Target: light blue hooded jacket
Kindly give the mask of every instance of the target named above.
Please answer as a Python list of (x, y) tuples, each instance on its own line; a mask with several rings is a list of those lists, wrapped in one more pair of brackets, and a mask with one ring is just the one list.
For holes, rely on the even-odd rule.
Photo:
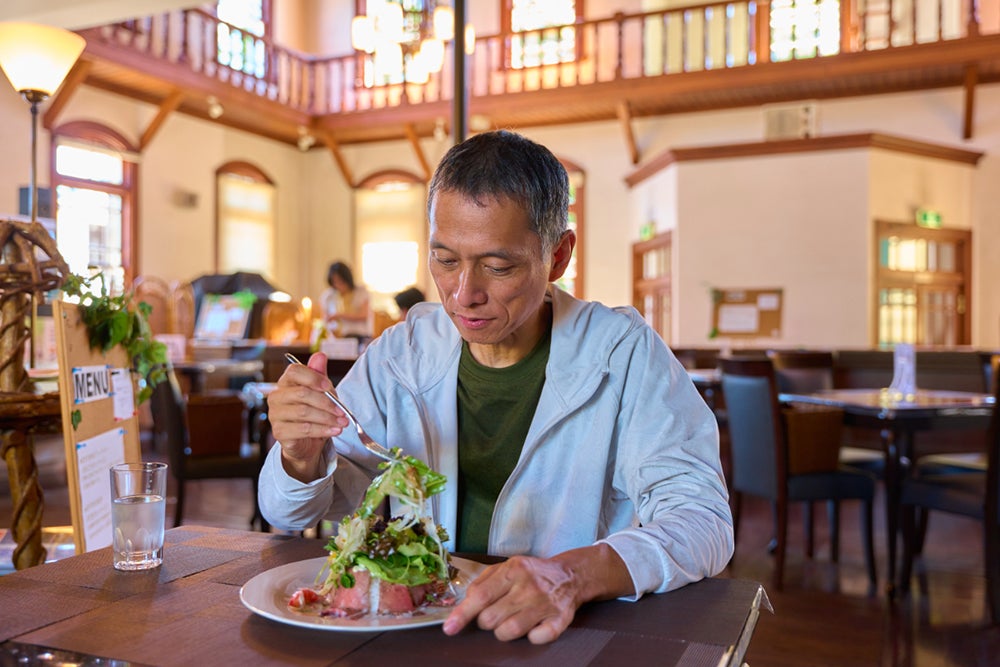
[[(732, 519), (720, 463), (716, 420), (667, 346), (633, 308), (613, 308), (579, 300), (552, 286), (553, 326), (546, 380), (520, 458), (498, 497), (490, 529), (489, 553), (499, 555), (527, 554), (544, 557), (602, 541), (614, 548), (629, 569), (638, 599), (643, 593), (667, 591), (722, 571), (734, 551)], [(406, 320), (386, 331), (370, 345), (337, 389), (372, 438), (425, 461), (450, 480), (445, 491), (431, 499), (435, 520), (456, 535), (458, 471), (456, 397), (461, 338), (439, 303), (422, 303), (411, 309)], [(323, 516), (337, 520), (355, 509), (377, 469), (378, 460), (362, 448), (352, 428), (325, 446), (327, 476), (305, 485), (284, 473), (278, 446), (271, 449), (260, 478), (260, 506), (265, 517), (276, 527), (297, 531), (313, 525)]]

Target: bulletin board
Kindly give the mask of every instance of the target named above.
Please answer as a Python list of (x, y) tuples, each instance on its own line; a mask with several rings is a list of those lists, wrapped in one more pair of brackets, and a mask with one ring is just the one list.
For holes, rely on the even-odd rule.
[(755, 337), (778, 338), (781, 334), (783, 292), (781, 288), (741, 288), (737, 289), (712, 289), (712, 330), (715, 335), (729, 337)]
[(53, 306), (59, 373), (58, 377), (71, 515), (77, 555), (112, 545), (111, 502), (109, 467), (115, 463), (141, 461), (138, 416), (128, 354), (124, 348), (118, 347), (106, 353), (90, 348), (88, 334), (78, 306), (57, 300)]

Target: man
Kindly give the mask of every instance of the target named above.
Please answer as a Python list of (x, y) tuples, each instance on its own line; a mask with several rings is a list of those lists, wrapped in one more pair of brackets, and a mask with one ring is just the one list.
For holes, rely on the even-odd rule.
[[(429, 267), (442, 303), (415, 305), (405, 322), (388, 330), (369, 347), (337, 389), (372, 438), (426, 461), (449, 478), (447, 490), (431, 499), (435, 518), (453, 538), (452, 549), (512, 556), (477, 577), (443, 625), (453, 635), (474, 620), (502, 641), (524, 636), (536, 644), (552, 641), (566, 629), (581, 603), (669, 590), (722, 571), (733, 551), (732, 521), (720, 465), (716, 421), (674, 356), (633, 308), (613, 309), (576, 299), (550, 284), (565, 272), (576, 240), (567, 226), (568, 178), (559, 161), (546, 149), (510, 131), (480, 134), (448, 150), (428, 187)], [(327, 514), (340, 517), (353, 511), (379, 462), (361, 446), (347, 420), (321, 392), (331, 389), (322, 355), (313, 355), (308, 366), (288, 367), (269, 399), (269, 416), (280, 447), (273, 447), (261, 476), (261, 509), (272, 525), (301, 530)]]

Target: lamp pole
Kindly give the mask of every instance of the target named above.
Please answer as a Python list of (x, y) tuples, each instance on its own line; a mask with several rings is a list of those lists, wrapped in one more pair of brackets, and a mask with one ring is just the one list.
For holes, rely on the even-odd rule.
[(452, 110), (452, 138), (454, 145), (464, 141), (468, 133), (468, 100), (469, 94), (466, 67), (466, 52), (465, 35), (466, 13), (466, 0), (454, 0), (454, 15), (453, 68), (454, 72)]
[(37, 178), (37, 144), (39, 104), (47, 97), (45, 93), (35, 90), (24, 90), (21, 95), (30, 103), (31, 123), (31, 155), (30, 170), (29, 193), (31, 222), (37, 222), (38, 201)]

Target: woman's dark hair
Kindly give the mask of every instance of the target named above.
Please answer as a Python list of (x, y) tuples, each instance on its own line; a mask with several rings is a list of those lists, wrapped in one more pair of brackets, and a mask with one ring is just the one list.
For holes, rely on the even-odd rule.
[(532, 228), (541, 238), (543, 251), (548, 252), (558, 243), (567, 228), (569, 197), (568, 175), (560, 162), (547, 148), (511, 131), (499, 130), (476, 135), (450, 148), (439, 164), (429, 185), (427, 211), (429, 220), (437, 193), (444, 191), (455, 192), (482, 205), (488, 198), (497, 201), (507, 198), (520, 206), (528, 213)]
[(338, 261), (333, 263), (329, 266), (327, 278), (327, 283), (332, 286), (334, 275), (339, 276), (348, 287), (352, 291), (355, 287), (352, 271), (346, 263)]

